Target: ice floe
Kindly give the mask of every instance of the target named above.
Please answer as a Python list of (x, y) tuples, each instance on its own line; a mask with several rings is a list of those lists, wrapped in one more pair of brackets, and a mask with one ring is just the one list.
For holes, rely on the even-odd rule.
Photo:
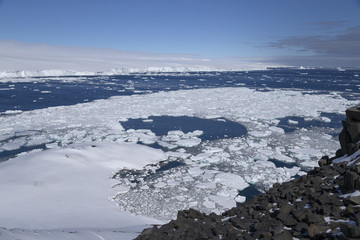
[[(162, 163), (157, 161), (140, 169), (135, 169), (131, 166), (120, 171), (116, 176), (117, 184), (105, 198), (114, 197), (120, 210), (168, 221), (176, 215), (177, 210), (192, 207), (208, 212), (219, 212), (236, 205), (236, 201), (243, 201), (243, 196), (238, 195), (239, 191), (250, 185), (263, 189), (270, 187), (273, 183), (286, 181), (298, 174), (304, 174), (301, 170), (315, 166), (319, 157), (325, 154), (333, 154), (338, 147), (337, 141), (322, 128), (306, 129), (302, 128), (286, 134), (278, 124), (278, 119), (293, 116), (311, 119), (319, 118), (323, 112), (330, 113), (342, 113), (347, 107), (358, 103), (358, 101), (348, 101), (337, 94), (305, 95), (301, 91), (284, 90), (258, 91), (246, 88), (217, 88), (213, 89), (196, 89), (117, 97), (69, 106), (54, 107), (25, 112), (14, 115), (1, 115), (0, 151), (16, 150), (29, 144), (43, 144), (56, 148), (43, 154), (58, 153), (56, 147), (63, 147), (70, 144), (86, 142), (95, 143), (107, 142), (112, 143), (130, 143), (157, 144), (165, 151), (166, 158)], [(201, 131), (184, 132), (180, 131), (170, 131), (160, 137), (149, 130), (125, 130), (120, 122), (132, 118), (146, 119), (151, 116), (165, 116), (194, 116), (198, 118), (208, 119), (221, 117), (244, 125), (248, 131), (248, 135), (232, 138), (227, 138), (210, 141), (200, 139)], [(297, 167), (276, 167), (269, 159), (296, 163)], [(167, 162), (179, 163), (174, 167), (160, 168)], [(9, 160), (7, 164), (25, 157), (26, 155)]]
[(10, 161), (1, 163), (0, 172), (0, 211), (1, 217), (0, 226), (10, 228), (45, 229), (74, 228), (112, 228), (150, 224), (156, 220), (140, 216), (133, 216), (129, 212), (119, 211), (115, 203), (109, 200), (118, 192), (112, 187), (118, 182), (111, 178), (115, 172), (123, 168), (140, 169), (149, 163), (156, 163), (164, 159), (165, 155), (161, 150), (153, 149), (145, 146), (132, 144), (100, 143), (82, 144), (70, 145), (64, 148), (60, 148), (22, 155)]

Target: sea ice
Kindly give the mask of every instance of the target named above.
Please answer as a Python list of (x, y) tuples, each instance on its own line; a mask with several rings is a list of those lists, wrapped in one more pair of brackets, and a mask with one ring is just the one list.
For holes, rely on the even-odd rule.
[(157, 222), (153, 219), (132, 215), (127, 212), (119, 211), (115, 203), (108, 200), (115, 195), (117, 190), (111, 187), (118, 182), (112, 178), (113, 174), (120, 169), (126, 168), (141, 169), (147, 164), (156, 163), (165, 157), (162, 151), (139, 145), (130, 144), (98, 143), (91, 144), (80, 144), (23, 155), (6, 162), (0, 164), (0, 212), (1, 216), (0, 226), (10, 228), (45, 229), (68, 228), (114, 228), (147, 224)]
[[(322, 112), (338, 113), (350, 106), (358, 104), (360, 101), (349, 101), (335, 94), (305, 95), (300, 91), (284, 90), (258, 91), (247, 88), (215, 88), (213, 89), (195, 89), (127, 96), (119, 96), (108, 99), (68, 106), (53, 107), (20, 113), (15, 115), (1, 115), (0, 136), (0, 149), (18, 149), (25, 144), (39, 139), (44, 143), (51, 143), (60, 147), (37, 154), (45, 156), (50, 152), (60, 156), (65, 161), (69, 160), (65, 155), (71, 149), (65, 146), (76, 143), (135, 143), (126, 145), (138, 152), (145, 160), (139, 165), (132, 163), (132, 158), (127, 159), (127, 169), (122, 169), (114, 180), (109, 180), (110, 175), (102, 175), (103, 180), (116, 185), (105, 197), (112, 197), (118, 204), (114, 211), (120, 210), (165, 220), (173, 219), (178, 209), (194, 207), (205, 212), (220, 211), (226, 210), (231, 204), (218, 204), (218, 198), (209, 198), (209, 196), (221, 196), (234, 204), (242, 199), (233, 193), (251, 184), (260, 189), (269, 188), (273, 183), (287, 181), (296, 174), (302, 173), (299, 168), (288, 169), (274, 167), (273, 163), (263, 162), (273, 158), (284, 162), (295, 162), (298, 166), (311, 167), (316, 165), (319, 157), (334, 154), (334, 149), (338, 149), (338, 142), (320, 129), (300, 129), (287, 134), (277, 126), (279, 119), (293, 116), (313, 118), (320, 117)], [(184, 133), (179, 131), (171, 132), (164, 136), (155, 136), (151, 131), (139, 130), (125, 131), (119, 122), (131, 118), (140, 118), (145, 119), (150, 116), (193, 116), (206, 119), (215, 117), (222, 117), (242, 124), (249, 130), (247, 135), (235, 138), (220, 139), (213, 141), (200, 141), (200, 132)], [(165, 151), (155, 158), (152, 166), (143, 167), (149, 163), (148, 156), (139, 147), (138, 142), (149, 144), (156, 143), (164, 147)], [(173, 167), (165, 171), (160, 171), (159, 160), (181, 162), (179, 166)], [(0, 164), (0, 170), (17, 162), (26, 156), (22, 156)], [(14, 142), (12, 138), (23, 132), (27, 132), (25, 141)], [(49, 181), (36, 181), (36, 189), (53, 184)], [(13, 219), (22, 219), (19, 213), (14, 212)], [(118, 152), (118, 156), (131, 156), (123, 149), (125, 153)], [(26, 165), (17, 167), (26, 171), (31, 166)], [(100, 153), (95, 156), (102, 159), (108, 156)], [(16, 181), (8, 187), (24, 184)], [(23, 226), (13, 222), (14, 228)], [(28, 219), (28, 225), (37, 223)], [(33, 197), (44, 197), (44, 192), (40, 194)], [(6, 188), (3, 180), (0, 188)], [(115, 171), (110, 163), (110, 172)], [(98, 171), (103, 170), (106, 164), (100, 167)], [(85, 184), (88, 190), (93, 188)], [(90, 153), (96, 149), (89, 148)], [(109, 214), (109, 219), (115, 215)], [(80, 156), (86, 152), (82, 150)]]

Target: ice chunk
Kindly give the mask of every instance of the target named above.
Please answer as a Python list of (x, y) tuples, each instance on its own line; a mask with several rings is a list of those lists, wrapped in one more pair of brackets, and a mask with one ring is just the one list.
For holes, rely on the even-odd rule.
[(289, 119), (288, 122), (290, 124), (296, 125), (300, 122), (293, 120)]
[(241, 190), (249, 186), (249, 184), (240, 176), (234, 174), (226, 173), (220, 173), (216, 175), (215, 180), (217, 182), (228, 187), (234, 188), (238, 190)]

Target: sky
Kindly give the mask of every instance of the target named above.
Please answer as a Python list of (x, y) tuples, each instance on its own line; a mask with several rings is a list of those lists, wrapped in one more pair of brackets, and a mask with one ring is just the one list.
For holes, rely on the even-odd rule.
[(254, 61), (261, 61), (278, 64), (296, 65), (360, 67), (360, 0), (242, 0), (93, 0), (0, 0), (0, 42), (13, 42), (49, 46), (94, 49), (111, 49), (119, 51), (198, 56), (211, 59), (248, 59)]

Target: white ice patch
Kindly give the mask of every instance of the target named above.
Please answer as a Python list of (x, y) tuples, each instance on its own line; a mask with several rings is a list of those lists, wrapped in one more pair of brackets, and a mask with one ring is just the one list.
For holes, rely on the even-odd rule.
[(1, 113), (0, 114), (0, 115), (3, 114), (7, 115), (18, 114), (22, 113), (24, 111), (18, 110), (6, 110), (5, 112)]
[(216, 175), (215, 180), (216, 182), (221, 184), (227, 187), (233, 188), (237, 190), (242, 190), (250, 185), (241, 177), (237, 175), (226, 173), (221, 173)]
[(76, 229), (72, 228), (66, 229), (59, 229), (43, 230), (39, 229), (33, 230), (15, 228), (17, 229), (10, 229), (0, 228), (1, 239), (8, 240), (62, 240), (66, 239), (87, 240), (108, 240), (112, 239), (131, 240), (136, 238), (141, 232), (145, 228), (149, 228), (153, 226), (149, 225), (139, 225), (141, 226), (129, 227), (111, 228), (103, 229), (99, 228), (87, 229)]
[(200, 144), (201, 143), (201, 139), (196, 136), (199, 136), (204, 132), (197, 130), (193, 132), (186, 133), (186, 134), (179, 130), (175, 130), (177, 131), (169, 131), (167, 135), (162, 137), (161, 138), (159, 142), (160, 145), (169, 149), (172, 149), (178, 147), (194, 147)]
[(165, 157), (163, 152), (140, 145), (126, 144), (80, 144), (69, 146), (65, 148), (60, 148), (24, 155), (0, 164), (0, 212), (1, 216), (0, 226), (10, 228), (44, 229), (67, 228), (111, 228), (154, 223), (154, 220), (139, 216), (133, 216), (127, 212), (119, 211), (115, 203), (109, 200), (117, 191), (111, 187), (118, 182), (111, 178), (115, 171), (124, 168), (132, 168), (139, 169), (150, 163), (156, 163)]
[(351, 197), (355, 197), (360, 196), (360, 191), (359, 190), (355, 190), (354, 192), (342, 195), (340, 196), (344, 198)]
[(289, 119), (288, 122), (288, 123), (294, 125), (296, 125), (300, 122), (293, 120)]

